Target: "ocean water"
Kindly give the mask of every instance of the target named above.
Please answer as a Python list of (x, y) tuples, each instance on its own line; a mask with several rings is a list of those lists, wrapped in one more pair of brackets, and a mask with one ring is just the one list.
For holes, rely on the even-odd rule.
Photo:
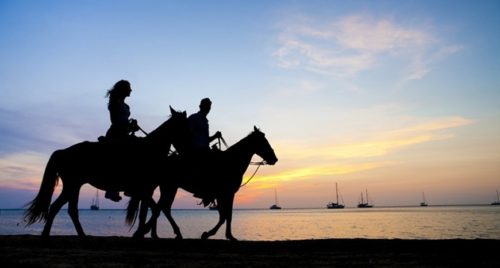
[[(241, 240), (259, 240), (264, 241), (310, 239), (342, 238), (433, 239), (474, 239), (478, 238), (489, 239), (500, 239), (500, 206), (438, 206), (434, 207), (408, 207), (374, 208), (367, 209), (349, 208), (338, 210), (319, 209), (247, 210), (234, 210), (232, 230), (235, 237)], [(125, 210), (80, 210), (80, 220), (87, 235), (98, 236), (132, 236), (135, 227), (131, 228), (125, 224)], [(218, 222), (218, 212), (205, 209), (197, 210), (174, 210), (173, 215), (185, 238), (199, 238), (203, 232), (212, 228)], [(0, 210), (0, 235), (40, 234), (44, 224), (38, 223), (25, 228), (22, 218), (24, 210)], [(66, 211), (62, 210), (57, 216), (51, 231), (51, 235), (76, 235), (76, 231)], [(161, 238), (173, 238), (173, 232), (163, 213), (159, 220), (158, 232)], [(225, 224), (213, 238), (214, 239), (224, 239)]]

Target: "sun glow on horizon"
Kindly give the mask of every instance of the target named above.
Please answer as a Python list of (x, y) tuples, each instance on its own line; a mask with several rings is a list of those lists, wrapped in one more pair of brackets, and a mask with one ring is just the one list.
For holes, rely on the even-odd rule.
[[(244, 198), (237, 200), (242, 205), (257, 199), (261, 196), (263, 191), (275, 188), (280, 185), (292, 183), (297, 184), (311, 183), (328, 178), (335, 178), (341, 175), (347, 175), (399, 165), (399, 159), (391, 159), (392, 154), (424, 143), (453, 139), (454, 135), (442, 131), (471, 125), (474, 121), (460, 117), (447, 117), (449, 118), (434, 119), (409, 126), (373, 134), (365, 140), (332, 143), (328, 144), (299, 144), (288, 141), (284, 142), (278, 142), (275, 150), (280, 160), (277, 165), (268, 167), (263, 171), (261, 170), (247, 187)], [(244, 183), (250, 178), (250, 174), (243, 178)]]

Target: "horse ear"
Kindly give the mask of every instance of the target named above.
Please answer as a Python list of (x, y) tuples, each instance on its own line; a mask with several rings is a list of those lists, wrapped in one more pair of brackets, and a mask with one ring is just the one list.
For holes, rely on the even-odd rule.
[(175, 114), (177, 112), (169, 105), (170, 110), (171, 114)]
[(259, 131), (257, 127), (254, 125), (254, 131)]

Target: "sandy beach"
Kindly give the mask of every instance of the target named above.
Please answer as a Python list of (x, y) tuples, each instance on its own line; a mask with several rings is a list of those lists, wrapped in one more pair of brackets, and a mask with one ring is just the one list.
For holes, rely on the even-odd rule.
[(500, 240), (412, 240), (356, 239), (303, 240), (293, 241), (245, 241), (233, 242), (222, 240), (198, 240), (190, 239), (178, 241), (170, 239), (153, 240), (148, 238), (140, 241), (125, 237), (88, 237), (82, 240), (74, 236), (57, 236), (44, 239), (38, 236), (22, 235), (20, 236), (0, 236), (0, 262), (3, 267), (71, 267), (75, 266), (94, 267), (261, 267), (325, 267), (340, 266), (425, 267), (429, 266), (438, 267), (462, 266), (483, 267), (499, 267), (500, 259), (496, 251), (500, 246)]

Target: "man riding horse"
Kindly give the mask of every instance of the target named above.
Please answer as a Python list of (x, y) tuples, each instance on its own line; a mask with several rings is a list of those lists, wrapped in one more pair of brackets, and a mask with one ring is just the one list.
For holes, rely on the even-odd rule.
[[(188, 122), (191, 133), (192, 146), (188, 156), (191, 160), (193, 162), (201, 165), (200, 174), (207, 170), (209, 165), (216, 161), (218, 149), (214, 148), (212, 151), (210, 148), (210, 143), (216, 139), (221, 139), (222, 135), (220, 131), (217, 131), (214, 135), (210, 136), (209, 127), (209, 123), (207, 116), (210, 112), (212, 103), (209, 98), (205, 98), (200, 101), (199, 107), (199, 111), (189, 116)], [(193, 195), (198, 198), (202, 198), (202, 203), (206, 206), (213, 202), (213, 197), (208, 190), (211, 183), (212, 177), (208, 176), (206, 181), (200, 181), (200, 190)]]

